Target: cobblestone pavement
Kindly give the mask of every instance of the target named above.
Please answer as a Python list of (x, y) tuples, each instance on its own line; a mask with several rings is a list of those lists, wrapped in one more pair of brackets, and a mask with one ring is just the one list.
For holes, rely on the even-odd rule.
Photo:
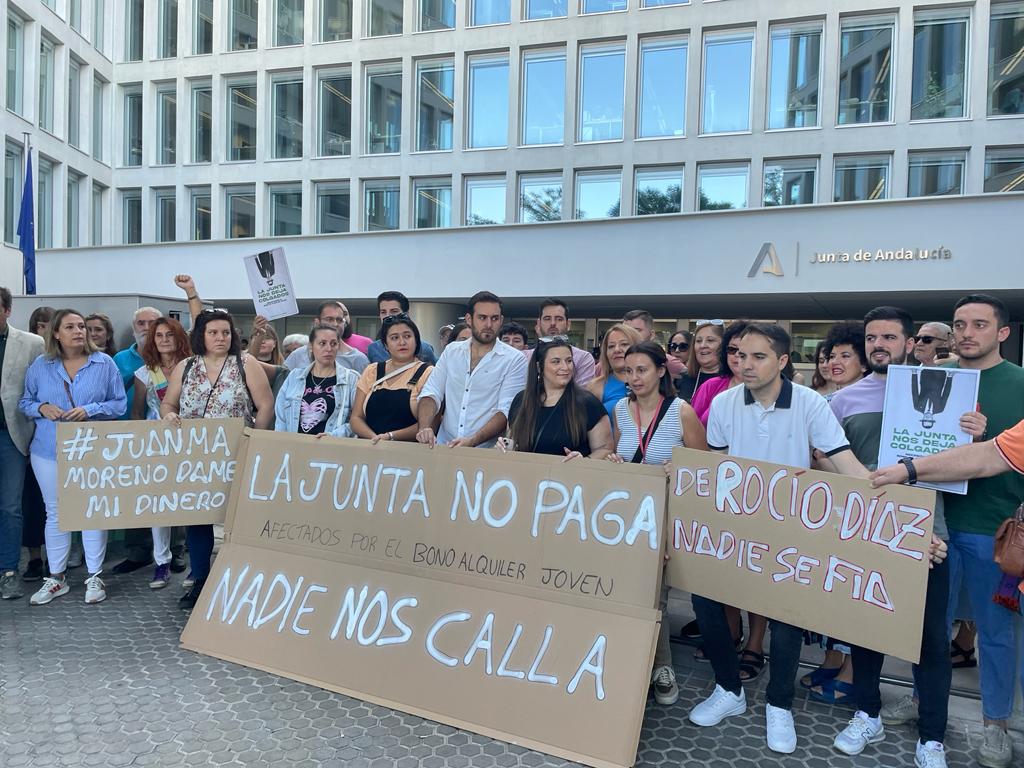
[[(79, 766), (310, 766), (358, 768), (478, 768), (567, 765), (564, 761), (416, 717), (180, 649), (177, 642), (187, 616), (176, 607), (180, 577), (167, 589), (152, 593), (147, 586), (151, 569), (108, 579), (108, 601), (91, 607), (83, 604), (83, 569), (72, 571), (72, 592), (47, 606), (29, 608), (27, 598), (0, 603), (0, 768), (71, 768)], [(710, 666), (693, 661), (690, 648), (675, 646), (681, 696), (677, 704), (663, 709), (650, 700), (640, 745), (637, 766), (700, 766), (829, 768), (913, 765), (914, 732), (908, 728), (890, 728), (885, 742), (858, 758), (846, 758), (830, 748), (832, 739), (850, 712), (810, 702), (800, 692), (795, 708), (800, 747), (795, 755), (779, 758), (767, 752), (764, 741), (763, 681), (751, 699), (757, 702), (745, 716), (731, 718), (719, 728), (698, 729), (687, 722), (686, 713), (709, 690)], [(950, 765), (969, 766), (969, 743), (977, 738), (977, 726), (952, 723), (948, 741)]]

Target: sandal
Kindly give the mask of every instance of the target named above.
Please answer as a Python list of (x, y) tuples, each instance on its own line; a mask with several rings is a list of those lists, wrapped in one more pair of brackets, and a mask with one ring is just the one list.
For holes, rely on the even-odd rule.
[(819, 667), (810, 673), (802, 677), (799, 682), (802, 687), (809, 690), (815, 687), (822, 686), (825, 682), (830, 681), (835, 679), (839, 673), (841, 667)]
[[(694, 652), (693, 657), (696, 661), (705, 663), (710, 661), (704, 653), (703, 647), (701, 644)], [(743, 648), (744, 642), (744, 637), (742, 636), (734, 641), (735, 649), (738, 653)]]
[(816, 701), (831, 705), (850, 707), (856, 707), (854, 684), (832, 679), (822, 683), (820, 692), (812, 689), (809, 693), (809, 698)]
[(684, 642), (692, 642), (700, 640), (702, 634), (698, 622), (695, 620), (691, 621), (681, 628), (679, 635)]
[(977, 667), (978, 663), (974, 657), (976, 652), (976, 648), (964, 649), (954, 639), (951, 643), (951, 659), (958, 656), (962, 657), (962, 661), (953, 661), (951, 665), (953, 669), (969, 668), (973, 668)]
[(765, 655), (747, 649), (740, 652), (739, 659), (740, 681), (745, 684), (755, 681), (759, 676), (765, 665)]

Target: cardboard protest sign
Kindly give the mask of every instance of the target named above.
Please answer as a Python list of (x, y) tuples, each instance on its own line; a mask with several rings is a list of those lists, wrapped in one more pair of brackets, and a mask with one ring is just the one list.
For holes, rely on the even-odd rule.
[(58, 425), (57, 442), (59, 524), (62, 531), (119, 529), (216, 523), (224, 521), (244, 426), (243, 419), (183, 419), (179, 428), (165, 421), (129, 421), (62, 423)]
[(243, 441), (241, 467), (233, 488), (226, 528), (227, 538), (181, 640), (183, 646), (595, 766), (630, 766), (635, 758), (659, 622), (657, 602), (663, 550), (665, 480), (664, 470), (534, 455), (502, 455), (495, 451), (334, 439), (312, 440), (300, 435), (249, 431)]
[(298, 314), (297, 300), (284, 251), (281, 247), (244, 257), (244, 263), (255, 307), (256, 314), (264, 316), (271, 320)]
[(669, 484), (668, 579), (669, 585), (850, 643), (916, 662), (919, 656), (935, 499), (934, 492), (897, 485), (872, 490), (868, 482), (835, 474), (746, 460), (719, 454), (676, 448), (672, 459), (676, 474)]
[[(959, 419), (964, 413), (977, 410), (980, 370), (895, 365), (888, 368), (883, 414), (882, 432), (879, 451), (879, 466), (888, 466), (905, 457), (920, 457), (970, 443), (973, 438), (959, 428)], [(960, 494), (967, 494), (968, 481), (934, 483), (920, 482), (918, 486)]]

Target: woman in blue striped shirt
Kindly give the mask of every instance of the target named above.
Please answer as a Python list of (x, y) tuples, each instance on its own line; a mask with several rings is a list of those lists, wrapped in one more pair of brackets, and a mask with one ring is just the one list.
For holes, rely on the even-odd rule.
[[(32, 605), (45, 604), (69, 591), (65, 574), (72, 533), (59, 530), (57, 498), (57, 423), (96, 420), (115, 420), (123, 414), (127, 405), (125, 389), (119, 371), (111, 358), (97, 349), (90, 340), (83, 315), (75, 310), (61, 309), (54, 314), (47, 331), (45, 353), (36, 359), (27, 370), (24, 393), (19, 403), (20, 410), (35, 421), (35, 433), (30, 448), (31, 464), (41, 490), (46, 509), (45, 540), (50, 576), (30, 599)], [(89, 576), (85, 582), (85, 603), (98, 603), (106, 598), (104, 583), (100, 578), (106, 549), (107, 531), (82, 531)]]

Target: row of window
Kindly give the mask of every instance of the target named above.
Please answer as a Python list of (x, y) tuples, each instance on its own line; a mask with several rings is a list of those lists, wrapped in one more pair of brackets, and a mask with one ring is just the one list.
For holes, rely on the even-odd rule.
[[(106, 27), (109, 22), (107, 15), (107, 0), (67, 0), (58, 7), (57, 0), (42, 0), (43, 4), (67, 22), (71, 29), (83, 37), (88, 39), (100, 53), (104, 53), (106, 38)], [(9, 14), (14, 12), (8, 7)]]
[[(453, 150), (455, 143), (455, 58), (449, 57), (415, 62), (415, 134), (410, 148), (401, 135), (404, 90), (402, 63), (366, 65), (363, 80), (363, 155)], [(303, 146), (304, 78), (302, 71), (270, 75), (270, 158), (345, 156), (353, 154), (352, 75), (350, 66), (316, 71), (316, 147), (310, 152)], [(914, 120), (966, 117), (968, 16), (945, 10), (941, 16), (923, 14), (916, 18), (911, 116)], [(856, 19), (843, 21), (836, 117), (840, 125), (891, 121), (893, 20)], [(772, 28), (766, 123), (769, 130), (820, 126), (821, 24), (790, 24)], [(717, 32), (704, 35), (700, 130), (703, 135), (751, 131), (751, 86), (754, 61), (752, 31)], [(638, 139), (680, 137), (686, 134), (688, 38), (668, 35), (639, 40), (635, 134)], [(624, 43), (581, 45), (573, 140), (580, 143), (623, 140), (626, 130), (625, 88), (626, 48)], [(529, 50), (522, 54), (518, 134), (511, 141), (522, 146), (557, 145), (565, 142), (566, 53), (564, 49)], [(510, 65), (508, 53), (468, 56), (465, 146), (471, 149), (507, 147), (510, 143)], [(988, 109), (990, 115), (1024, 114), (1024, 3), (1013, 3), (993, 15), (990, 51)], [(257, 81), (226, 78), (227, 161), (257, 160)], [(211, 162), (213, 87), (210, 80), (188, 81), (192, 118), (191, 163)], [(177, 84), (157, 85), (157, 165), (177, 162)], [(125, 87), (125, 165), (143, 165), (142, 86)]]

